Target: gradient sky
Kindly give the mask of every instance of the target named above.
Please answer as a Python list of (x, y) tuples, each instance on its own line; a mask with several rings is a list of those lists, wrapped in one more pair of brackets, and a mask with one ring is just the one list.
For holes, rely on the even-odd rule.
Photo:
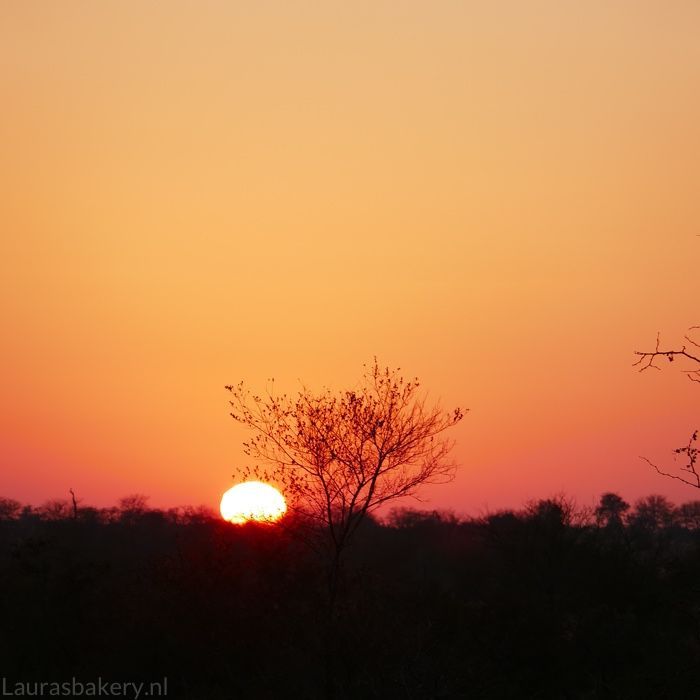
[(284, 388), (352, 385), (371, 356), (421, 378), (431, 395), (472, 410), (453, 433), (460, 470), (453, 485), (429, 489), (430, 506), (474, 513), (564, 491), (590, 505), (603, 490), (617, 490), (630, 500), (656, 491), (679, 501), (700, 498), (700, 492), (656, 476), (638, 455), (670, 464), (671, 452), (699, 423), (700, 391), (673, 366), (639, 375), (631, 366), (634, 350), (652, 347), (658, 330), (670, 344), (699, 319), (697, 265), (700, 254), (700, 4), (694, 0), (421, 2), (407, 1), (69, 1), (4, 0), (0, 8), (0, 307), (1, 337), (0, 494), (34, 503), (75, 490), (88, 503), (106, 505), (131, 492), (146, 493), (156, 507), (198, 502), (216, 506), (242, 456), (243, 431), (229, 418), (225, 384), (244, 379), (259, 389), (270, 375)]

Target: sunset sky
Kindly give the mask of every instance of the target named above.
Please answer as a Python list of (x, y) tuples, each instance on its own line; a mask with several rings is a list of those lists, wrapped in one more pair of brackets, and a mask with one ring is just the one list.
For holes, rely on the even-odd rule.
[(472, 410), (454, 432), (459, 473), (452, 485), (430, 488), (427, 507), (477, 513), (564, 491), (590, 506), (603, 490), (616, 490), (630, 500), (653, 492), (678, 501), (700, 499), (700, 491), (661, 478), (639, 459), (640, 454), (670, 466), (672, 453), (700, 423), (700, 387), (684, 378), (677, 364), (639, 374), (632, 366), (634, 350), (652, 348), (658, 330), (671, 346), (699, 319), (697, 263), (700, 258), (700, 4), (696, 0), (427, 2), (405, 1), (66, 1), (5, 0), (0, 8), (0, 240), (1, 338), (0, 495), (36, 504), (74, 489), (88, 504), (107, 505), (132, 492), (148, 494), (152, 505), (217, 504), (236, 466), (246, 462), (240, 445), (246, 434), (228, 415), (226, 385), (242, 379), (261, 390), (269, 376), (285, 389), (352, 386), (372, 357), (419, 377), (431, 396)]

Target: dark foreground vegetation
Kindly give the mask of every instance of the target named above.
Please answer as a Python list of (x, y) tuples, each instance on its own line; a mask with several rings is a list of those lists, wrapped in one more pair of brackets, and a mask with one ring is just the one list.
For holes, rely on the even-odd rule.
[(662, 497), (648, 497), (631, 509), (618, 497), (607, 493), (596, 512), (580, 513), (561, 497), (534, 503), (520, 512), (500, 512), (478, 519), (460, 520), (448, 514), (401, 510), (382, 523), (368, 519), (360, 530), (344, 565), (330, 643), (323, 560), (307, 550), (292, 529), (261, 525), (231, 526), (203, 510), (147, 510), (140, 498), (125, 499), (118, 509), (98, 510), (57, 502), (36, 510), (0, 500), (0, 674), (7, 682), (81, 680), (152, 681), (168, 677), (168, 696), (201, 700), (224, 698), (314, 698), (328, 695), (323, 669), (330, 652), (336, 698), (697, 698), (700, 690), (700, 503), (675, 508)]

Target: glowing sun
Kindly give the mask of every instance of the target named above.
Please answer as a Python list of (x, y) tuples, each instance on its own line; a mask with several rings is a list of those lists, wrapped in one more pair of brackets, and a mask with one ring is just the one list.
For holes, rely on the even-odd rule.
[(271, 485), (257, 481), (247, 481), (234, 486), (224, 493), (220, 505), (220, 511), (223, 518), (228, 521), (235, 524), (241, 524), (248, 521), (261, 521), (268, 522), (275, 521), (282, 517), (287, 510), (285, 500), (279, 491)]

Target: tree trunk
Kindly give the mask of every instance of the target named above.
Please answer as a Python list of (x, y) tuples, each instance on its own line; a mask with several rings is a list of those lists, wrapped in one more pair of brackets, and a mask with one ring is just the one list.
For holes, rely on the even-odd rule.
[(328, 575), (328, 594), (326, 616), (324, 659), (325, 696), (327, 700), (335, 700), (337, 689), (336, 685), (335, 666), (337, 631), (336, 627), (337, 615), (337, 603), (341, 558), (341, 550), (335, 550)]

